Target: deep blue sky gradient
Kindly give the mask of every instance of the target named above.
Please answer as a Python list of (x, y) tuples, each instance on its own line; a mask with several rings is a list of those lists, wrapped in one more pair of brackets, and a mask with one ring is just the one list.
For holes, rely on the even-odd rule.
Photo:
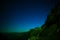
[(52, 8), (60, 1), (45, 0), (21, 0), (17, 1), (19, 0), (13, 0), (15, 1), (11, 0), (9, 1), (4, 1), (2, 5), (3, 5), (2, 9), (3, 7), (2, 11), (1, 20), (1, 24), (2, 24), (0, 28), (1, 32), (24, 32), (36, 27), (41, 27), (44, 23), (47, 17), (47, 16)]

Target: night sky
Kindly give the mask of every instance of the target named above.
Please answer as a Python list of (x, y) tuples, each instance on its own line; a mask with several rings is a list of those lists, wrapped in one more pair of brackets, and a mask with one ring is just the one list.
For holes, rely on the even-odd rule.
[(2, 9), (1, 13), (2, 11), (0, 21), (1, 23), (0, 32), (24, 32), (28, 31), (33, 28), (37, 27), (41, 27), (44, 23), (47, 17), (47, 16), (52, 8), (54, 8), (54, 6), (60, 1), (56, 0), (58, 1), (46, 0), (12, 0), (8, 1), (10, 0), (6, 0), (2, 2), (2, 6), (1, 11)]

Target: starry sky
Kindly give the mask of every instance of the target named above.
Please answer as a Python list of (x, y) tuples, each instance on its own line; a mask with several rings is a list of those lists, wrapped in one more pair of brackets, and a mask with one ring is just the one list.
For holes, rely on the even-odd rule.
[(1, 23), (0, 32), (24, 32), (28, 31), (33, 28), (37, 27), (41, 27), (44, 23), (47, 18), (47, 16), (52, 8), (54, 8), (54, 6), (60, 1), (56, 0), (58, 1), (54, 0), (56, 1), (50, 0), (4, 0), (6, 1), (2, 1), (1, 15), (0, 21)]

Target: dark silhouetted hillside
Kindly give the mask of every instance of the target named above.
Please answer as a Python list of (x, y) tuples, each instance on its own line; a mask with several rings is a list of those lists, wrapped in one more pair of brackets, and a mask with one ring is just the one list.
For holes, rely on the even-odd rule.
[(60, 40), (60, 3), (54, 7), (51, 11), (49, 15), (48, 14), (47, 19), (44, 25), (41, 27), (40, 32), (39, 31), (36, 35), (38, 36), (34, 36), (34, 35), (29, 38), (28, 40)]

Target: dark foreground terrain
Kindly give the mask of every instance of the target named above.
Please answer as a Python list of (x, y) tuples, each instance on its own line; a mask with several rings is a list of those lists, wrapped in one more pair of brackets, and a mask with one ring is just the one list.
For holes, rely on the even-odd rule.
[(0, 33), (1, 37), (0, 36), (0, 40), (60, 40), (60, 3), (54, 7), (51, 11), (49, 15), (48, 14), (47, 19), (45, 23), (46, 24), (43, 24), (41, 28), (36, 28), (32, 29), (28, 32), (20, 33)]

